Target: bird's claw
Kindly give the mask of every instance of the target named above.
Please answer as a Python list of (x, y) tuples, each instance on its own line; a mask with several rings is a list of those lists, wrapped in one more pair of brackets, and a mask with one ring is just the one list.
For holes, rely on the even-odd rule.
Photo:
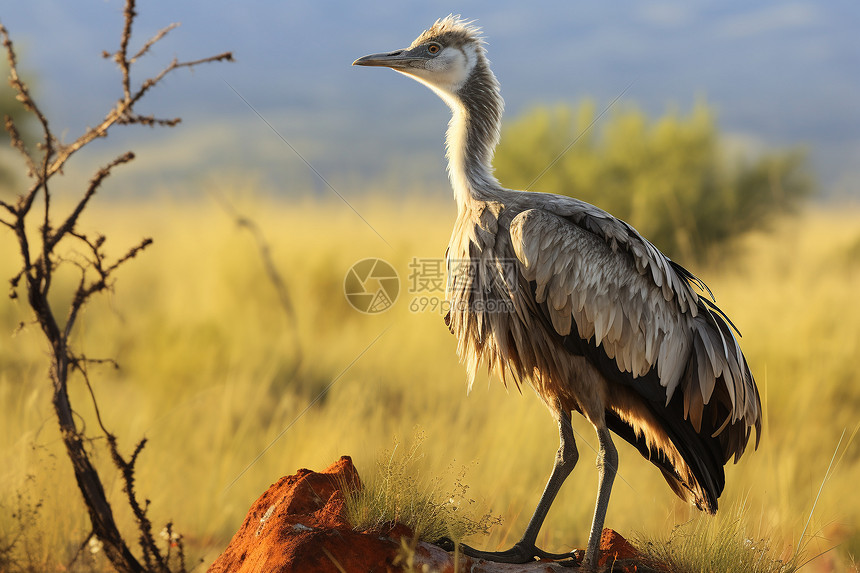
[[(566, 553), (549, 553), (538, 548), (533, 544), (524, 543), (520, 541), (508, 550), (495, 552), (477, 550), (465, 544), (460, 544), (459, 549), (462, 553), (470, 557), (501, 563), (522, 564), (539, 559), (543, 559), (575, 564), (580, 562), (580, 558), (576, 552)], [(456, 545), (450, 538), (442, 538), (436, 544), (446, 551), (454, 551)]]

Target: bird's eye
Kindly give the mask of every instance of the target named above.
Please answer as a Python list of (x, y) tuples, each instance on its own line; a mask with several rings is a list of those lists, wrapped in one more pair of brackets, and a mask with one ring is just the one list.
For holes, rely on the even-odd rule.
[(436, 54), (440, 51), (441, 47), (437, 44), (430, 44), (427, 49), (430, 54)]

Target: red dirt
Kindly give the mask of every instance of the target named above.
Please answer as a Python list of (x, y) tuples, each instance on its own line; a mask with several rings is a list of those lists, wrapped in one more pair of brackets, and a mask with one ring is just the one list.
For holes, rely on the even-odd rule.
[[(454, 556), (432, 544), (414, 541), (412, 530), (398, 523), (385, 531), (369, 532), (355, 532), (344, 516), (344, 498), (339, 486), (344, 482), (361, 488), (361, 481), (349, 457), (344, 456), (321, 473), (301, 468), (295, 475), (284, 477), (270, 487), (251, 507), (246, 518), (228, 546), (209, 569), (209, 573), (354, 573), (403, 571), (403, 566), (397, 554), (412, 554), (412, 567), (420, 571), (425, 564), (428, 570), (443, 573), (454, 573)], [(605, 528), (601, 540), (600, 568), (619, 573), (654, 571), (636, 562), (637, 554), (634, 548), (616, 532)], [(523, 565), (505, 565), (462, 557), (457, 571), (470, 571), (474, 573), (504, 572), (513, 573), (567, 571), (573, 570), (551, 562), (536, 562)]]
[[(600, 554), (598, 559), (598, 563), (600, 567), (610, 566), (613, 571), (623, 572), (630, 571), (636, 571), (636, 568), (629, 568), (627, 561), (639, 559), (639, 554), (633, 546), (623, 537), (613, 530), (606, 528), (602, 532), (600, 543)], [(615, 563), (616, 567), (612, 567)]]

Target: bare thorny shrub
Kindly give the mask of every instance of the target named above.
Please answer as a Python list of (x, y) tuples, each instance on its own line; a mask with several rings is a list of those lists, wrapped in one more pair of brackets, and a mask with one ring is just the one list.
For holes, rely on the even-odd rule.
[[(74, 154), (96, 139), (106, 136), (114, 125), (175, 126), (180, 118), (164, 119), (137, 114), (134, 106), (170, 72), (202, 64), (233, 59), (230, 52), (191, 61), (173, 60), (158, 73), (136, 86), (132, 86), (131, 71), (135, 63), (178, 24), (169, 25), (143, 44), (137, 52), (128, 51), (135, 15), (135, 0), (126, 0), (120, 46), (115, 53), (103, 53), (104, 57), (113, 59), (120, 69), (122, 96), (99, 124), (87, 130), (70, 144), (64, 144), (55, 134), (27, 86), (19, 77), (15, 52), (6, 29), (0, 22), (0, 35), (9, 61), (9, 80), (17, 99), (36, 120), (41, 129), (41, 140), (33, 151), (25, 144), (14, 121), (7, 116), (4, 123), (12, 144), (26, 163), (29, 186), (18, 194), (15, 201), (0, 201), (0, 223), (15, 235), (21, 259), (20, 271), (11, 279), (11, 298), (15, 299), (22, 289), (35, 319), (50, 347), (50, 378), (53, 388), (53, 403), (63, 442), (92, 525), (92, 533), (83, 543), (95, 538), (114, 568), (121, 572), (155, 572), (186, 571), (181, 539), (170, 523), (165, 527), (167, 546), (163, 551), (156, 542), (152, 524), (147, 516), (148, 500), (141, 503), (135, 488), (135, 466), (147, 440), (141, 438), (129, 456), (120, 452), (116, 437), (102, 423), (96, 398), (88, 374), (88, 365), (107, 361), (87, 358), (73, 344), (76, 324), (81, 311), (94, 296), (112, 288), (117, 270), (151, 244), (152, 240), (146, 237), (113, 261), (104, 252), (106, 237), (82, 233), (76, 226), (80, 216), (112, 170), (135, 159), (132, 152), (123, 153), (96, 172), (70, 211), (59, 215), (52, 201), (51, 183)], [(118, 527), (101, 478), (91, 460), (94, 441), (84, 434), (69, 399), (68, 384), (74, 375), (84, 384), (92, 399), (92, 406), (111, 458), (122, 480), (127, 503), (136, 518), (138, 543), (142, 561), (136, 557)], [(76, 265), (79, 271), (79, 279), (67, 307), (60, 309), (50, 303), (54, 274), (63, 265)], [(62, 257), (61, 252), (68, 244), (77, 244), (87, 255), (74, 261)]]

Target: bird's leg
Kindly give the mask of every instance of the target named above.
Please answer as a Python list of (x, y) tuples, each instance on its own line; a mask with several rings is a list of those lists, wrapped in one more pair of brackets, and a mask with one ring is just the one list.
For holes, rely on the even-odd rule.
[(578, 459), (578, 453), (575, 441), (569, 412), (559, 412), (558, 421), (560, 437), (560, 445), (557, 452), (552, 472), (537, 506), (521, 540), (510, 549), (505, 551), (495, 552), (479, 551), (465, 545), (460, 546), (465, 554), (474, 557), (504, 563), (524, 563), (532, 561), (536, 558), (561, 559), (573, 557), (573, 554), (553, 554), (538, 549), (535, 544), (540, 529), (551, 506), (561, 486), (576, 464)]
[(540, 529), (551, 506), (562, 484), (574, 468), (578, 460), (578, 455), (569, 413), (562, 412), (558, 420), (560, 439), (560, 445), (557, 452), (552, 472), (538, 504), (520, 542), (521, 544), (534, 547)]
[(609, 501), (612, 486), (617, 473), (618, 461), (618, 455), (607, 426), (603, 425), (597, 429), (599, 445), (597, 464), (599, 475), (597, 500), (594, 515), (582, 568), (587, 571), (596, 570), (599, 547)]

